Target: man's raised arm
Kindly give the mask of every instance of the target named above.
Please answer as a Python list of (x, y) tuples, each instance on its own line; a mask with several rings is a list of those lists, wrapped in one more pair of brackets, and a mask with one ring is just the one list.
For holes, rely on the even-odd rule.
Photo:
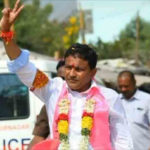
[(13, 9), (8, 8), (4, 8), (2, 11), (3, 15), (0, 21), (1, 34), (1, 38), (3, 39), (5, 47), (6, 52), (8, 56), (11, 60), (15, 59), (20, 55), (21, 51), (20, 49), (13, 40), (13, 32), (10, 31), (10, 29), (12, 25), (15, 21), (20, 13), (24, 7), (24, 5), (20, 5), (20, 0), (17, 0)]

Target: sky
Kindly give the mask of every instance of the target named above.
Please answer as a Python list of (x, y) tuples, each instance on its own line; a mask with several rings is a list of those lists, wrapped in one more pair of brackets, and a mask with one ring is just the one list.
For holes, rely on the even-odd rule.
[[(77, 8), (81, 8), (85, 10), (90, 9), (92, 10), (93, 19), (92, 23), (93, 27), (93, 33), (91, 34), (86, 34), (85, 38), (87, 42), (96, 42), (98, 38), (100, 38), (105, 42), (113, 41), (118, 38), (120, 31), (124, 29), (127, 24), (133, 19), (136, 17), (137, 11), (139, 11), (139, 15), (144, 19), (147, 21), (150, 21), (150, 0), (40, 0), (45, 3), (50, 3), (54, 4), (54, 16), (60, 20), (66, 17), (66, 15), (71, 15), (72, 10)], [(81, 38), (79, 38), (79, 43), (81, 40)]]
[(86, 9), (92, 9), (93, 17), (93, 24), (94, 34), (86, 34), (86, 41), (91, 41), (95, 42), (99, 36), (103, 41), (105, 41), (106, 42), (116, 40), (121, 30), (123, 30), (127, 24), (131, 21), (131, 19), (135, 18), (138, 11), (139, 11), (139, 15), (147, 21), (150, 21), (150, 0), (78, 0), (78, 4), (79, 4), (81, 8)]

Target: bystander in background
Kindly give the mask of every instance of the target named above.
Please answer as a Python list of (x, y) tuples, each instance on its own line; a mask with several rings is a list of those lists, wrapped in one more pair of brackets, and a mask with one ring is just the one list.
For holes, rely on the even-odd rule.
[(121, 94), (119, 96), (120, 99), (122, 100), (126, 115), (128, 122), (130, 132), (132, 136), (134, 148), (136, 150), (148, 150), (150, 147), (150, 94), (147, 93), (140, 90), (136, 87), (136, 81), (133, 73), (129, 71), (123, 71), (119, 73), (118, 78), (118, 88)]

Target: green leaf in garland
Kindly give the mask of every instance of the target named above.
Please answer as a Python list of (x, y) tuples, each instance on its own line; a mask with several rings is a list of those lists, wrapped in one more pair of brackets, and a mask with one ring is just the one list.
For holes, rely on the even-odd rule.
[(88, 128), (83, 128), (81, 132), (83, 136), (84, 135), (86, 136), (89, 135), (90, 135), (90, 130), (86, 129)]
[(67, 141), (68, 140), (68, 136), (64, 134), (60, 133), (59, 137), (62, 142), (62, 140)]

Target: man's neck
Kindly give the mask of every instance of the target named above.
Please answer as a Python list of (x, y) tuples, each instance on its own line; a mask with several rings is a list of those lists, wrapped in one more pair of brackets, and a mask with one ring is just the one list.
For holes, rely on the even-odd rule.
[(137, 88), (135, 88), (135, 89), (128, 97), (124, 97), (128, 100), (129, 100), (133, 97), (136, 92)]

